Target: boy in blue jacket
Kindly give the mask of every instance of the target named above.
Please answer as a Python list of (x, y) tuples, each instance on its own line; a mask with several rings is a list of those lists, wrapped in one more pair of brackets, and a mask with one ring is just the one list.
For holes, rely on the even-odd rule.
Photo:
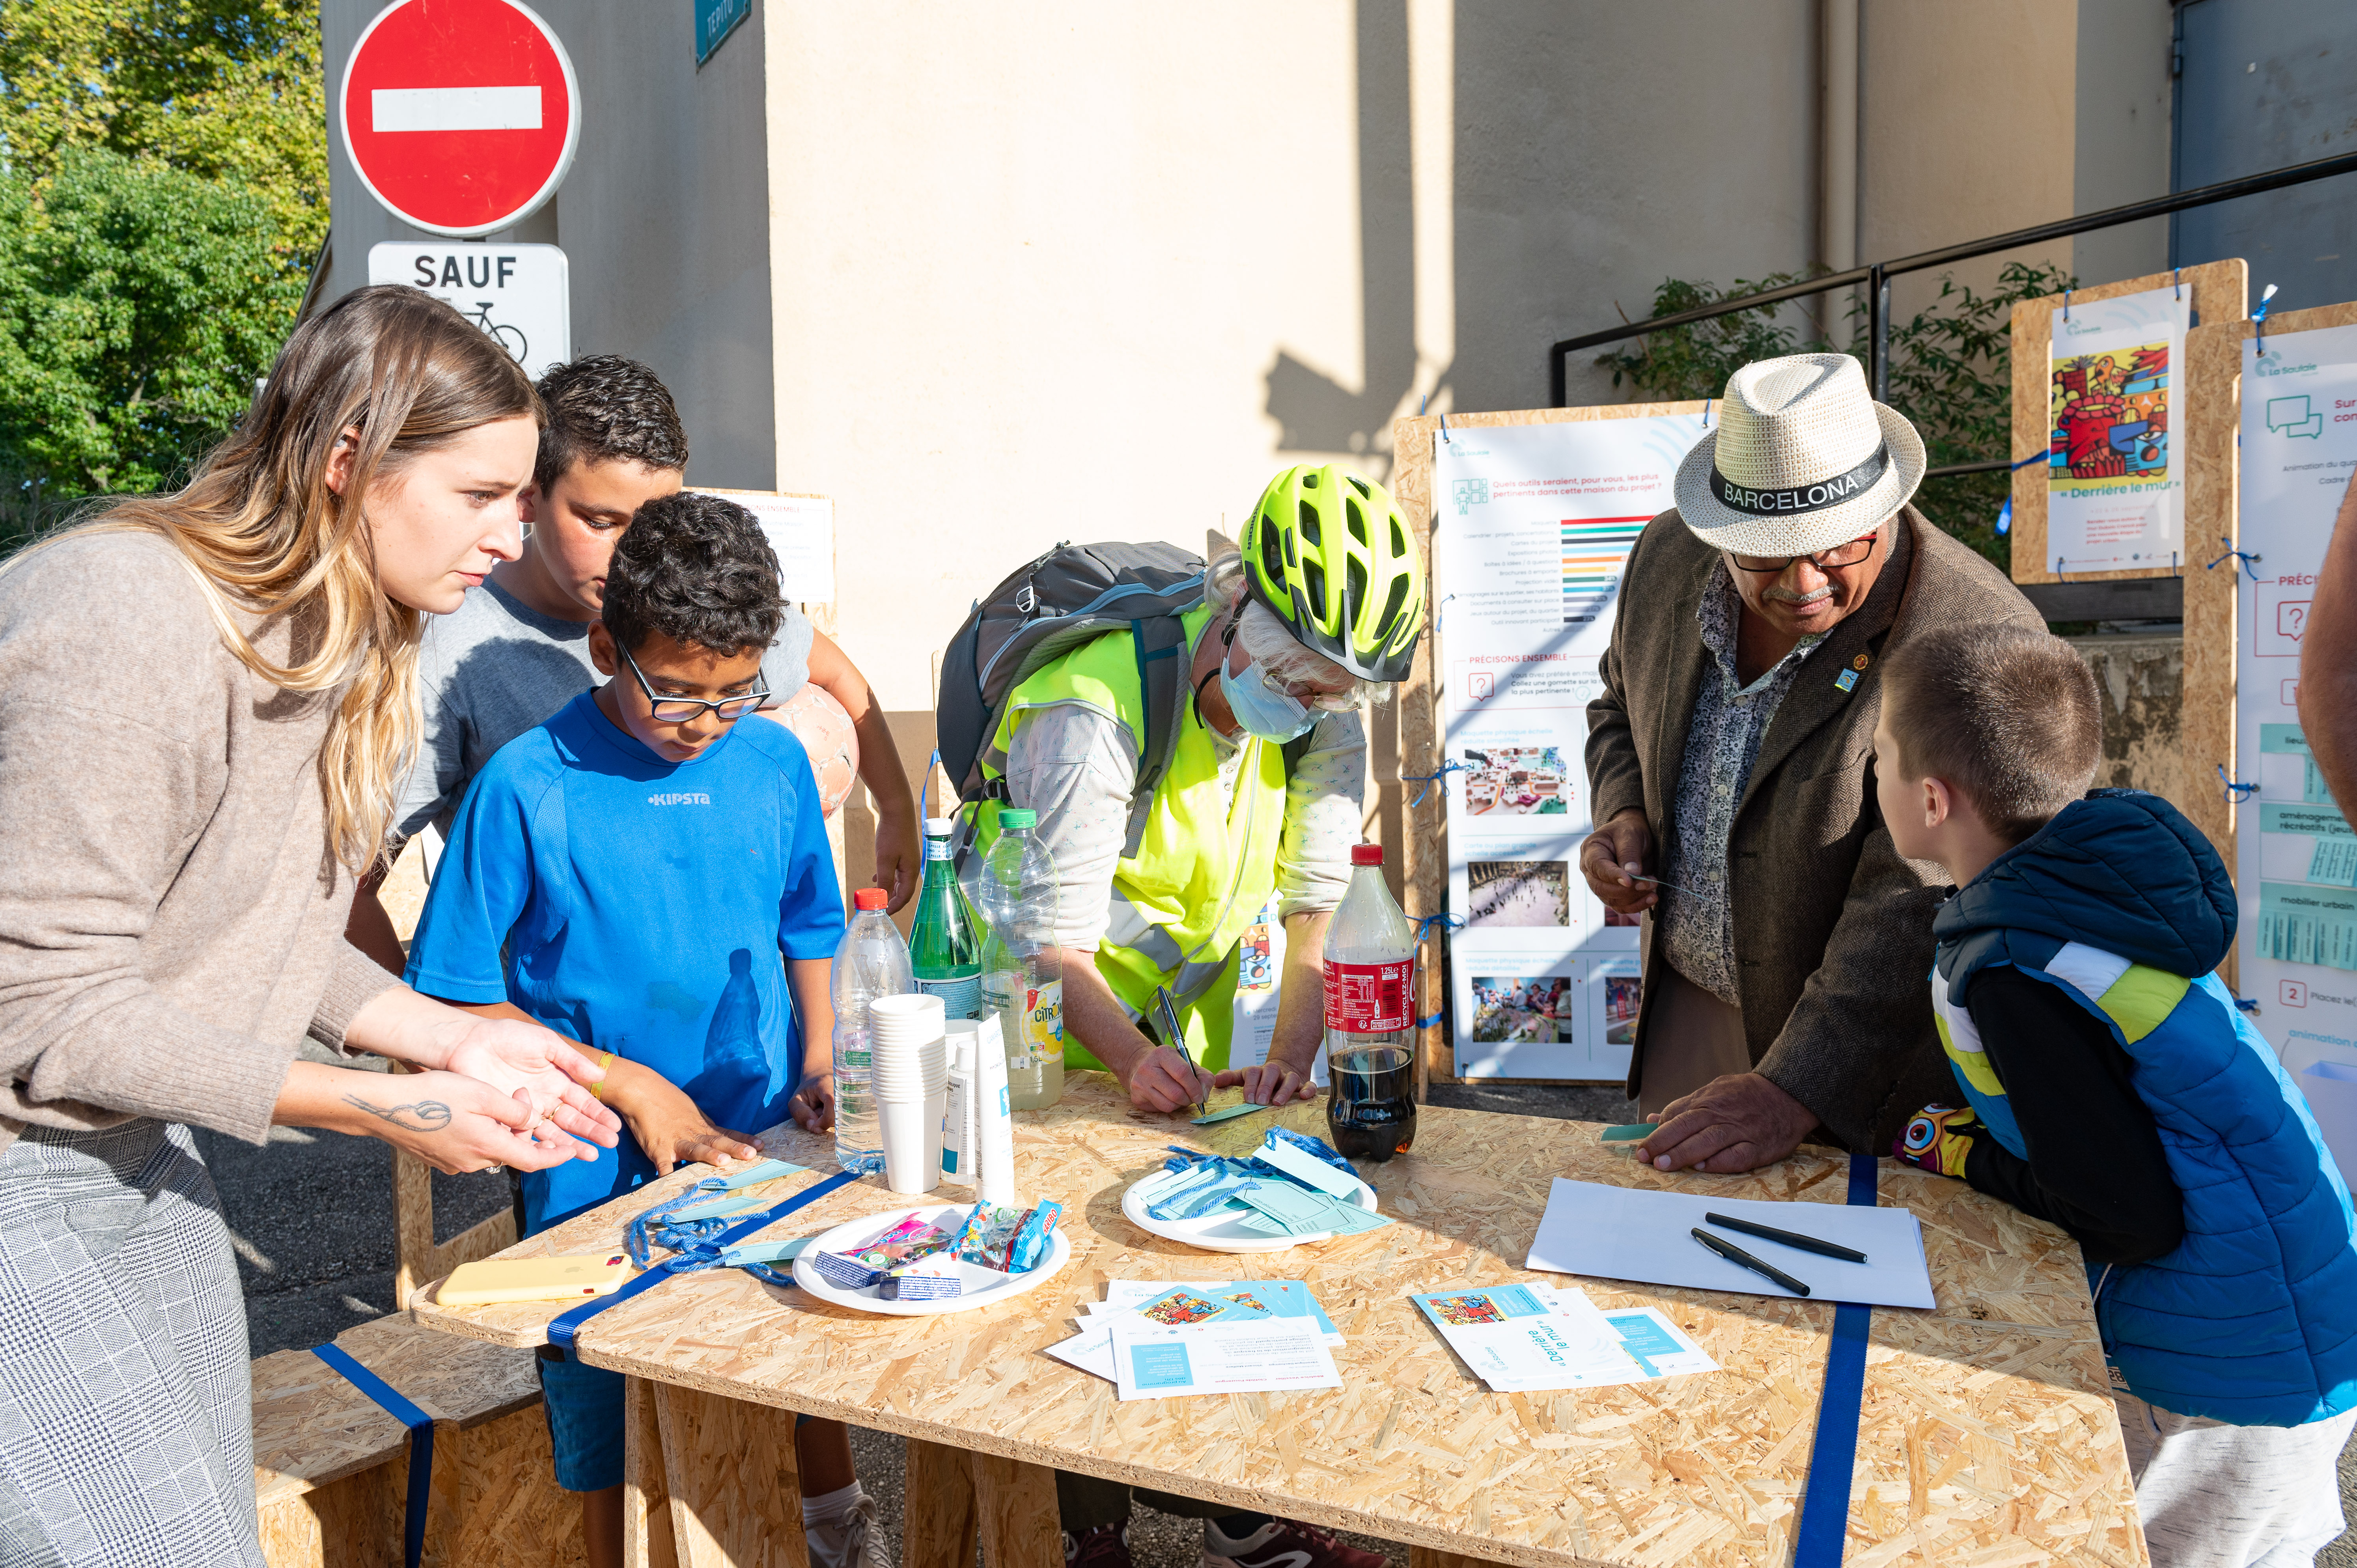
[(2204, 837), (2160, 797), (2115, 789), (2081, 795), (2101, 758), (2101, 707), (2091, 674), (2067, 643), (2020, 627), (1967, 627), (1922, 639), (1888, 666), (1875, 748), (1879, 809), (1901, 854), (1943, 865), (1960, 889), (1935, 916), (1934, 1015), (1966, 1106), (1926, 1106), (1893, 1149), (1900, 1159), (1973, 1186), (2062, 1228), (2082, 1244), (2151, 1555), (2158, 1568), (2305, 1564), (2343, 1529), (2335, 1464), (2357, 1421), (2357, 1216), (2301, 1095), (2212, 972), (2230, 950), (2238, 906), (2228, 873)]
[[(738, 723), (763, 704), (763, 662), (782, 612), (777, 561), (753, 516), (722, 498), (683, 491), (645, 501), (614, 548), (587, 652), (606, 680), (498, 750), (476, 776), (458, 810), (411, 950), (406, 978), (414, 989), (479, 1012), (532, 1018), (574, 1039), (607, 1069), (599, 1092), (633, 1134), (618, 1149), (522, 1179), (526, 1234), (534, 1234), (685, 1163), (755, 1157), (748, 1135), (791, 1118), (811, 1132), (832, 1125), (830, 961), (845, 921), (815, 782), (802, 746), (782, 725)], [(597, 1368), (544, 1358), (541, 1367), (559, 1486), (581, 1494), (589, 1568), (621, 1562), (623, 1378)], [(796, 1438), (813, 1568), (877, 1568), (885, 1559), (841, 1423), (803, 1420)]]

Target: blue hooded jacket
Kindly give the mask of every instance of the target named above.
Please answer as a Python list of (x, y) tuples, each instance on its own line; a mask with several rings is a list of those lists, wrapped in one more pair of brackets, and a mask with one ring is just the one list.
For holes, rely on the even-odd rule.
[(2184, 1207), (2185, 1238), (2174, 1251), (2143, 1263), (2089, 1272), (2105, 1350), (2133, 1392), (2159, 1408), (2244, 1425), (2297, 1426), (2357, 1407), (2357, 1214), (2301, 1095), (2213, 974), (2233, 937), (2238, 909), (2231, 878), (2203, 835), (2158, 796), (2107, 789), (2074, 803), (1984, 871), (1937, 914), (1934, 1006), (1957, 1079), (1993, 1136), (2022, 1158), (2027, 1150), (1966, 1013), (1974, 976), (2002, 964), (2050, 984), (2106, 1024), (2132, 1060), (2131, 1083), (2152, 1113)]

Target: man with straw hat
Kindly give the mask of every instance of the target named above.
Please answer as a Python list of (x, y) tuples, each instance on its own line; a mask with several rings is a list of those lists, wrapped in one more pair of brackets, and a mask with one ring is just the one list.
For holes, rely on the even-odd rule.
[(1926, 468), (1922, 439), (1901, 414), (1871, 400), (1857, 361), (1843, 354), (1804, 354), (1753, 363), (1731, 376), (1714, 422), (1676, 475), (1676, 508), (1652, 520), (1631, 552), (1586, 749), (1597, 829), (1580, 848), (1580, 871), (1609, 909), (1642, 917), (1643, 988), (1628, 1090), (1661, 1128), (1640, 1150), (1659, 1167), (1740, 1171), (1779, 1161), (1818, 1128), (1855, 1151), (1885, 1149), (1916, 1108), (1944, 1092), (1949, 1076), (1922, 982), (1932, 961), (1932, 914), (1946, 890), (1938, 869), (1900, 858), (1878, 816), (1871, 768), (1881, 660), (1913, 636), (1961, 623), (2044, 623), (2001, 572), (1907, 506)]

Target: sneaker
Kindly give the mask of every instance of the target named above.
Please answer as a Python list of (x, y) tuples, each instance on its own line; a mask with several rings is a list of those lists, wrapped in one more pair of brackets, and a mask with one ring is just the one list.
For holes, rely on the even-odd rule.
[(1386, 1568), (1387, 1559), (1381, 1554), (1360, 1550), (1344, 1543), (1328, 1530), (1295, 1521), (1274, 1520), (1241, 1541), (1230, 1541), (1208, 1520), (1205, 1526), (1202, 1568)]
[(862, 1494), (852, 1507), (836, 1519), (805, 1526), (811, 1568), (896, 1568), (875, 1525), (879, 1512), (874, 1498)]
[(1076, 1536), (1069, 1531), (1062, 1534), (1066, 1568), (1133, 1568), (1127, 1539), (1128, 1524), (1122, 1522), (1093, 1527)]

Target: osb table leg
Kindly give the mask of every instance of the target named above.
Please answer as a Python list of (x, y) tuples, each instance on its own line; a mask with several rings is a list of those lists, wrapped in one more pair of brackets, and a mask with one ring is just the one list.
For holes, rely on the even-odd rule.
[(653, 1384), (642, 1379), (627, 1379), (625, 1419), (625, 1471), (623, 1502), (623, 1562), (626, 1568), (680, 1568), (669, 1512), (669, 1493)]
[(910, 1438), (907, 1444), (902, 1568), (973, 1568), (976, 1541), (975, 1501), (972, 1458), (967, 1451)]
[(1410, 1568), (1501, 1568), (1496, 1564), (1487, 1560), (1419, 1545), (1410, 1545)]
[(1062, 1542), (1054, 1472), (1049, 1468), (977, 1452), (972, 1456), (975, 1509), (985, 1568), (1059, 1568), (1062, 1562)]
[(653, 1393), (670, 1498), (669, 1510), (679, 1568), (809, 1568), (794, 1441), (795, 1412), (662, 1383)]

